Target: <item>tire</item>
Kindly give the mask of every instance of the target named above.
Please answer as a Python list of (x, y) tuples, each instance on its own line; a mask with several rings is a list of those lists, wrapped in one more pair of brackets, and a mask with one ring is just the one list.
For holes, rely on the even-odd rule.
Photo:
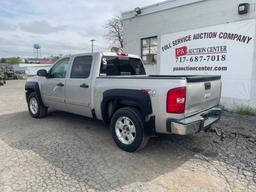
[(30, 115), (34, 118), (42, 118), (46, 116), (47, 114), (48, 108), (46, 107), (42, 104), (40, 102), (35, 92), (34, 92), (30, 93), (30, 94), (28, 98), (28, 108)]
[(144, 125), (143, 118), (140, 112), (135, 108), (129, 107), (124, 107), (126, 108), (121, 108), (116, 111), (112, 116), (110, 126), (113, 139), (118, 147), (125, 151), (130, 152), (134, 152), (142, 149), (148, 143), (149, 137), (144, 135)]

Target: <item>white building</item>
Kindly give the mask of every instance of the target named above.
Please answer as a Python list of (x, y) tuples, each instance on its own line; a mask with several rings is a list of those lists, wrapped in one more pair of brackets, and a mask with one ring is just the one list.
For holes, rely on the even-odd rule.
[(170, 0), (150, 6), (135, 9), (122, 14), (124, 29), (124, 50), (130, 53), (140, 55), (143, 59), (146, 65), (146, 69), (149, 74), (161, 74), (178, 75), (191, 74), (195, 75), (200, 74), (218, 74), (222, 76), (223, 83), (222, 102), (227, 108), (233, 108), (237, 105), (247, 105), (256, 107), (256, 51), (255, 46), (256, 4), (256, 0)]
[[(16, 71), (18, 68), (19, 70), (23, 69), (28, 76), (32, 76), (36, 75), (38, 70), (43, 69), (49, 70), (51, 68), (52, 64), (20, 64), (16, 67)], [(14, 69), (15, 71), (15, 68)]]

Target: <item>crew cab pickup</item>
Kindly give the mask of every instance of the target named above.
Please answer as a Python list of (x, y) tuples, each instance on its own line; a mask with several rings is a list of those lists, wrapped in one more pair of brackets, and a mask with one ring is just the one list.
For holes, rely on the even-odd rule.
[(51, 108), (101, 120), (110, 126), (113, 139), (117, 145), (122, 149), (129, 152), (133, 152), (140, 149), (145, 146), (150, 137), (155, 136), (159, 133), (164, 134), (172, 134), (185, 135), (197, 133), (201, 131), (209, 129), (211, 125), (220, 119), (221, 113), (221, 108), (219, 104), (221, 93), (221, 76), (176, 76), (146, 75), (142, 60), (138, 56), (124, 53), (107, 53), (91, 53), (72, 55), (63, 57), (54, 64), (49, 71), (43, 70), (39, 70), (36, 76), (28, 79), (25, 86), (28, 109), (32, 117), (37, 118), (41, 118), (47, 116), (47, 109)]

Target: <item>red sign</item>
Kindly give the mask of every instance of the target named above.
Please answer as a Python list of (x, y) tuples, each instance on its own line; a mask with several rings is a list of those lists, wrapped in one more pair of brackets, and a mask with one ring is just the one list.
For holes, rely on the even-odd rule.
[(176, 48), (175, 52), (176, 50), (176, 57), (178, 57), (186, 55), (187, 53), (188, 48), (185, 46), (184, 47)]

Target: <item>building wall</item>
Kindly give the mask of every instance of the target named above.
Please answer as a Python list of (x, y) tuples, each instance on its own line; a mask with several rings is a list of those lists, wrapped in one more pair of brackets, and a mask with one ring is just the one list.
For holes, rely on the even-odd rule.
[[(160, 39), (161, 35), (200, 28), (216, 25), (248, 19), (256, 18), (256, 0), (206, 0), (196, 3), (194, 3), (183, 6), (161, 11), (145, 15), (137, 16), (123, 20), (124, 24), (124, 50), (137, 55), (141, 55), (141, 38), (153, 36), (158, 36), (158, 45), (160, 45)], [(252, 70), (253, 75), (251, 93), (251, 100), (235, 100), (227, 98), (222, 98), (222, 102), (229, 108), (234, 107), (237, 103), (255, 105), (256, 107), (256, 63), (255, 61), (256, 57), (256, 48), (254, 51), (254, 66)], [(157, 62), (158, 64), (153, 66), (149, 65), (146, 65), (146, 69), (149, 74), (159, 74), (160, 72), (159, 66), (161, 62), (160, 59), (160, 46), (158, 50)], [(238, 15), (238, 3), (250, 3), (250, 10), (248, 14), (242, 15)], [(143, 7), (142, 12), (143, 14)]]
[(251, 97), (250, 102), (249, 100), (247, 104), (250, 106), (252, 106), (256, 108), (256, 41), (253, 43), (255, 44), (254, 47), (255, 47), (254, 52), (253, 62), (252, 75), (251, 86), (252, 84), (251, 89)]
[(25, 69), (25, 72), (27, 75), (32, 76), (36, 75), (38, 70), (42, 69), (49, 70), (51, 68), (52, 64), (19, 64), (18, 67), (23, 68), (24, 71)]

